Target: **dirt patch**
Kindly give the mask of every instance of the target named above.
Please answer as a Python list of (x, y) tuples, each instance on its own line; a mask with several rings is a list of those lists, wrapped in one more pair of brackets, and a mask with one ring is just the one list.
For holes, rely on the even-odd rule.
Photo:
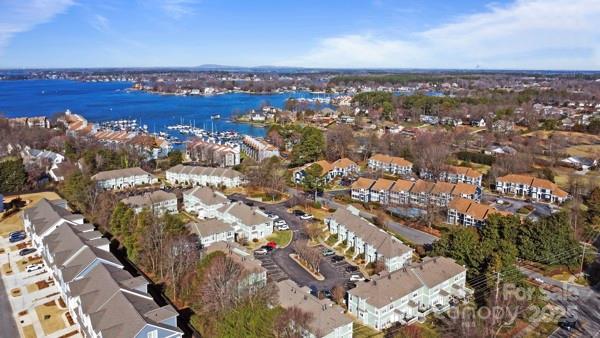
[(23, 332), (24, 338), (37, 338), (33, 325), (27, 325), (22, 328)]
[(64, 315), (67, 311), (59, 308), (56, 303), (56, 301), (51, 301), (35, 308), (37, 315), (43, 330), (46, 335), (49, 335), (55, 332), (63, 329), (67, 327), (63, 318)]
[(2, 266), (2, 274), (7, 275), (11, 275), (13, 273), (12, 268), (11, 268), (9, 263), (4, 263)]

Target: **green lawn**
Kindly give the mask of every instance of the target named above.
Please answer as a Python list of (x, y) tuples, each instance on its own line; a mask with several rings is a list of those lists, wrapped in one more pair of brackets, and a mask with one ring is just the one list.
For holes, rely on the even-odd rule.
[(276, 231), (266, 239), (268, 240), (277, 243), (278, 247), (286, 247), (291, 242), (292, 238), (292, 234), (293, 234), (291, 230), (287, 230), (285, 231)]
[(375, 329), (369, 327), (365, 325), (359, 324), (356, 320), (353, 324), (353, 338), (383, 338), (384, 334), (375, 330)]

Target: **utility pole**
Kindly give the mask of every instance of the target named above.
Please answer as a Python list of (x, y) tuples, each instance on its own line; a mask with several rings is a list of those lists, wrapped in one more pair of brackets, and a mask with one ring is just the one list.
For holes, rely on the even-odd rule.
[(584, 242), (583, 244), (582, 255), (581, 260), (580, 273), (583, 274), (583, 267), (585, 255), (586, 248), (588, 244)]

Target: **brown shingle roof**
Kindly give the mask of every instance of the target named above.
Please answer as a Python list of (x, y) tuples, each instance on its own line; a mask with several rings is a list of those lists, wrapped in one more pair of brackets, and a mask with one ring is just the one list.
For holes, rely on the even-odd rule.
[(400, 192), (409, 192), (413, 186), (415, 184), (411, 181), (399, 179), (395, 182), (395, 183), (393, 187), (392, 186), (391, 191)]
[(457, 196), (462, 194), (465, 195), (471, 195), (476, 193), (477, 191), (477, 186), (469, 184), (463, 183), (457, 183), (454, 188), (452, 194)]
[(371, 179), (360, 177), (359, 179), (352, 184), (351, 188), (354, 189), (369, 189), (375, 182), (376, 181)]
[(429, 193), (433, 188), (435, 183), (431, 182), (422, 180), (417, 180), (413, 186), (413, 187), (410, 192), (413, 193)]
[(353, 161), (347, 158), (341, 158), (334, 162), (333, 165), (334, 168), (347, 168), (353, 166), (357, 166), (357, 164)]
[(390, 190), (390, 189), (395, 182), (391, 180), (383, 178), (379, 178), (371, 187), (370, 189), (372, 190), (379, 191), (385, 191)]

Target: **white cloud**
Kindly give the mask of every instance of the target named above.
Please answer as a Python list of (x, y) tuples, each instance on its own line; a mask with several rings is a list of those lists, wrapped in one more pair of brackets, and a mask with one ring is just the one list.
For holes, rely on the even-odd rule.
[(67, 10), (70, 6), (74, 4), (74, 0), (32, 0), (28, 1), (4, 1), (0, 2), (0, 49), (7, 45), (13, 36), (19, 33), (28, 31), (32, 29), (36, 26), (50, 21), (56, 16)]
[(401, 38), (382, 36), (370, 33), (346, 35), (322, 39), (315, 48), (305, 55), (293, 60), (288, 60), (281, 64), (318, 67), (336, 67), (469, 68), (479, 67), (486, 68), (559, 69), (600, 69), (600, 31), (597, 27), (597, 19), (600, 15), (600, 0), (518, 0), (512, 4), (504, 6), (490, 6), (486, 12), (464, 16), (452, 22), (421, 32), (410, 34)]
[(161, 4), (162, 9), (164, 10), (167, 15), (175, 19), (178, 19), (182, 17), (194, 14), (195, 10), (194, 9), (194, 5), (198, 2), (195, 0), (163, 0)]
[(91, 26), (95, 29), (101, 32), (105, 32), (109, 31), (110, 27), (110, 23), (108, 19), (104, 16), (99, 14), (95, 14), (92, 18), (90, 22)]

